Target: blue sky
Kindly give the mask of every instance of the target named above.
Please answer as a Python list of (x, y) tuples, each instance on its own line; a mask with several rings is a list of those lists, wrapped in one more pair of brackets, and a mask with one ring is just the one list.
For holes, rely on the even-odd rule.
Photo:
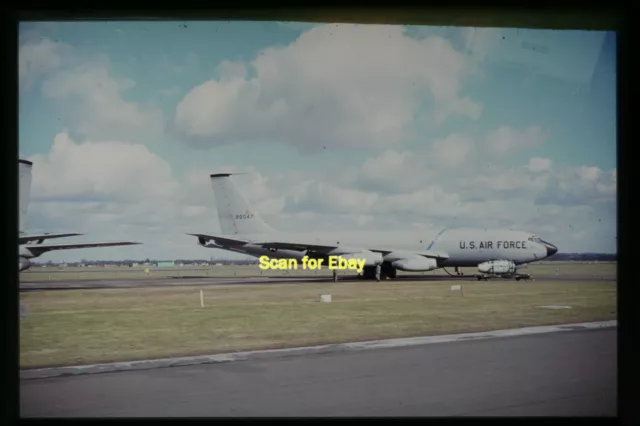
[(217, 230), (214, 206), (207, 180), (208, 173), (224, 169), (251, 171), (252, 175), (239, 183), (274, 225), (303, 229), (341, 226), (349, 230), (372, 230), (409, 224), (427, 232), (458, 221), (468, 225), (521, 227), (557, 237), (562, 251), (615, 251), (616, 88), (616, 34), (602, 32), (250, 22), (77, 22), (22, 24), (20, 31), (20, 155), (34, 160), (32, 202), (27, 223), (31, 229), (86, 231), (92, 238), (134, 238), (148, 244), (125, 249), (101, 249), (48, 254), (51, 259), (114, 258), (130, 256), (209, 257), (182, 232)]

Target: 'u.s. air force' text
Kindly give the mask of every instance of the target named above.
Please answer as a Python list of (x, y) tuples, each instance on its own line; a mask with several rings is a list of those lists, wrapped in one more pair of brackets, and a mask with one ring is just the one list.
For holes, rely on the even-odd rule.
[(483, 241), (479, 242), (473, 241), (464, 241), (460, 240), (459, 245), (460, 249), (495, 249), (527, 249), (526, 241)]

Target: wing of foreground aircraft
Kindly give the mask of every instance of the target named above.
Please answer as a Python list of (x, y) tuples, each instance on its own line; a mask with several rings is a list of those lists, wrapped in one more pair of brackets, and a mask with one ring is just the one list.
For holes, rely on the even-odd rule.
[(35, 256), (39, 256), (44, 253), (51, 251), (58, 250), (104, 247), (117, 246), (138, 245), (142, 243), (136, 242), (95, 242), (93, 243), (78, 243), (56, 244), (39, 244), (24, 246), (26, 248)]
[(39, 241), (41, 242), (47, 239), (61, 238), (73, 236), (79, 236), (84, 234), (76, 233), (62, 233), (54, 234), (47, 233), (43, 234), (23, 235), (19, 236), (19, 245), (25, 244), (29, 242), (35, 241)]
[[(241, 246), (249, 243), (254, 246), (266, 249), (272, 249), (302, 251), (311, 250), (321, 253), (328, 254), (335, 250), (340, 250), (342, 255), (351, 253), (357, 254), (365, 250), (380, 254), (385, 257), (399, 250), (379, 248), (353, 248), (349, 249), (339, 245), (325, 245), (313, 244), (302, 241), (293, 241), (289, 239), (281, 241), (266, 240), (262, 241), (250, 240), (239, 238), (233, 238), (229, 236), (222, 236), (206, 234), (188, 234), (204, 240), (211, 240), (222, 246)], [(403, 256), (417, 256), (434, 259), (448, 259), (449, 257), (446, 253), (433, 251), (414, 252), (408, 253), (403, 250)]]

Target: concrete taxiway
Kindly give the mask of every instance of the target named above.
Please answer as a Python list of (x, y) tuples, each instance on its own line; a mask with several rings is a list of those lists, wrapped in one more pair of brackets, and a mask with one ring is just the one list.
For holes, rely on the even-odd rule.
[(237, 362), (21, 381), (21, 417), (93, 417), (134, 416), (155, 417), (186, 416), (437, 416), (615, 416), (617, 391), (616, 329), (589, 330), (405, 347), (251, 360)]
[[(184, 277), (172, 276), (153, 278), (128, 278), (124, 277), (104, 279), (75, 279), (66, 281), (60, 280), (32, 280), (20, 282), (20, 292), (54, 290), (76, 290), (134, 288), (151, 288), (181, 286), (219, 286), (269, 284), (287, 284), (296, 285), (326, 282), (331, 282), (332, 278), (327, 276), (307, 275), (284, 276), (278, 277), (257, 276), (233, 277), (219, 277), (197, 276)], [(577, 275), (554, 275), (534, 276), (535, 281), (617, 281), (615, 277), (607, 276)], [(397, 277), (394, 281), (463, 281), (478, 282), (473, 276), (431, 275), (409, 275)], [(353, 276), (343, 276), (339, 278), (339, 282), (352, 282), (361, 281), (361, 279)]]

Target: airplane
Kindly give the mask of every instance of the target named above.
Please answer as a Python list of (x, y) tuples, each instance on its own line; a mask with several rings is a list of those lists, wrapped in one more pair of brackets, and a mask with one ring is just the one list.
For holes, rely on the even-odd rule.
[[(333, 234), (317, 230), (301, 233), (280, 232), (265, 223), (239, 190), (231, 178), (232, 173), (210, 174), (221, 230), (219, 235), (192, 233), (186, 234), (197, 237), (199, 245), (208, 248), (215, 248), (257, 257), (266, 256), (270, 258), (300, 260), (305, 257), (324, 260), (325, 266), (329, 256), (339, 256), (345, 259), (365, 259), (361, 277), (366, 279), (395, 278), (398, 271), (425, 272), (442, 268), (453, 267), (458, 275), (462, 275), (459, 267), (477, 267), (479, 272), (476, 276), (478, 280), (494, 276), (521, 279), (532, 278), (527, 274), (518, 274), (517, 270), (529, 263), (553, 256), (559, 250), (556, 246), (527, 231), (507, 229), (465, 228), (443, 229), (432, 239), (427, 239), (413, 231), (401, 233), (394, 231), (384, 237), (364, 232), (351, 237), (344, 232)], [(338, 272), (334, 269), (334, 281)]]
[(29, 269), (32, 265), (32, 260), (49, 251), (60, 250), (90, 248), (101, 247), (135, 245), (142, 244), (137, 242), (106, 242), (84, 243), (50, 244), (43, 244), (44, 240), (83, 235), (75, 232), (69, 233), (56, 233), (28, 234), (23, 231), (30, 201), (31, 185), (31, 172), (33, 163), (27, 160), (19, 159), (19, 202), (20, 206), (19, 227), (19, 253), (18, 266), (19, 272)]

